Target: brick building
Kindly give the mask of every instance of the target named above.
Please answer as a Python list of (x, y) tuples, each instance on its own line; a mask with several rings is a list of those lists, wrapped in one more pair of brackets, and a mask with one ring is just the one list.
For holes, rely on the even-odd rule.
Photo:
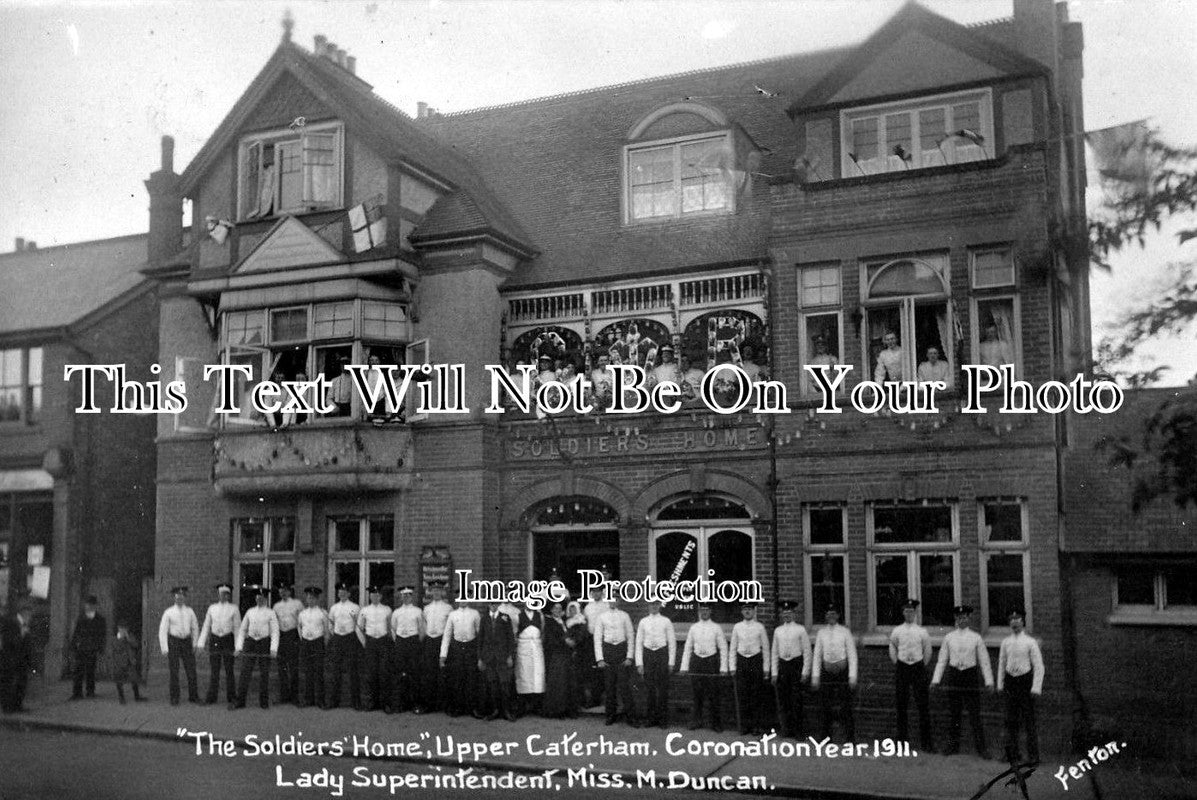
[[(146, 263), (146, 236), (137, 235), (47, 248), (18, 240), (15, 252), (0, 255), (0, 603), (32, 610), (38, 670), (56, 678), (64, 667), (66, 641), (85, 595), (95, 594), (110, 624), (116, 616), (137, 624), (141, 614), (141, 581), (151, 574), (154, 533), (154, 470), (153, 419), (143, 415), (77, 415), (79, 380), (69, 384), (61, 380), (65, 364), (129, 364), (129, 378), (147, 380), (158, 349), (152, 332), (158, 325), (155, 285), (140, 273)], [(111, 393), (103, 389), (96, 394), (100, 403), (111, 405)]]
[[(201, 607), (217, 581), (417, 585), (446, 564), (490, 578), (538, 578), (606, 564), (624, 578), (712, 575), (763, 582), (766, 598), (796, 598), (809, 625), (829, 602), (842, 607), (862, 646), (862, 733), (892, 729), (887, 634), (905, 597), (918, 597), (936, 640), (950, 627), (953, 604), (974, 604), (987, 642), (997, 649), (1006, 610), (1024, 605), (1047, 662), (1044, 737), (1057, 749), (1069, 736), (1071, 703), (1058, 543), (1066, 418), (959, 414), (960, 364), (1008, 363), (1033, 384), (1077, 372), (1090, 349), (1085, 259), (1068, 235), (1084, 228), (1080, 28), (1047, 0), (1015, 0), (1013, 17), (967, 28), (910, 4), (858, 46), (722, 67), (468, 112), (406, 116), (372, 93), (342, 49), (317, 36), (313, 53), (289, 35), (181, 176), (166, 162), (151, 181), (151, 265), (161, 296), (160, 356), (188, 381), (191, 405), (184, 415), (159, 417), (155, 572), (162, 606), (173, 583), (190, 583)], [(667, 343), (690, 370), (731, 360), (788, 386), (789, 415), (718, 414), (694, 403), (678, 414), (525, 417), (482, 413), (491, 384), (482, 365), (534, 363), (589, 372), (603, 355), (660, 369)], [(465, 364), (465, 413), (384, 422), (355, 400), (330, 416), (290, 421), (211, 414), (211, 386), (200, 382), (201, 365), (220, 362), (250, 367), (237, 396), (265, 377), (336, 376), (343, 360), (362, 365), (372, 355), (384, 362)], [(803, 363), (852, 364), (848, 389), (886, 363), (891, 377), (943, 369), (951, 386), (931, 415), (817, 415)], [(181, 199), (193, 202), (192, 244), (182, 248)], [(948, 366), (923, 365), (932, 348)], [(887, 332), (899, 348), (881, 356)]]

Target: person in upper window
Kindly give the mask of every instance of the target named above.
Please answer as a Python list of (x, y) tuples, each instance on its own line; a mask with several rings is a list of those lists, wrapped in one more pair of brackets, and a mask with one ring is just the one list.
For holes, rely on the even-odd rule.
[(1005, 364), (1014, 364), (1014, 359), (1011, 344), (1008, 340), (1002, 339), (999, 335), (998, 327), (990, 322), (984, 329), (979, 348), (980, 363), (985, 365), (998, 366)]
[(743, 370), (747, 373), (750, 379), (754, 381), (762, 376), (763, 368), (755, 361), (755, 352), (752, 346), (744, 346), (741, 352), (741, 357), (742, 361), (740, 365)]
[(343, 417), (351, 415), (351, 407), (353, 392), (353, 384), (352, 379), (346, 369), (349, 364), (350, 358), (342, 354), (336, 358), (340, 368), (339, 374), (331, 380), (328, 399), (336, 409), (330, 415)]
[(826, 337), (822, 336), (816, 336), (813, 341), (814, 354), (808, 361), (809, 364), (817, 366), (832, 366), (838, 364), (838, 360), (836, 355), (830, 351)]
[(543, 384), (557, 381), (557, 373), (553, 365), (553, 359), (547, 355), (543, 355), (538, 359), (537, 366), (538, 382)]
[(698, 397), (701, 385), (705, 372), (698, 364), (686, 356), (682, 356), (679, 369), (683, 394), (686, 400), (692, 400)]
[(659, 352), (660, 362), (652, 371), (648, 381), (649, 388), (664, 381), (671, 381), (680, 385), (682, 378), (678, 365), (674, 360), (674, 349), (671, 345), (667, 344), (661, 347)]
[(886, 330), (882, 338), (883, 349), (878, 353), (874, 373), (874, 381), (879, 383), (891, 381), (901, 381), (904, 377), (903, 361), (904, 355), (896, 334), (892, 331)]
[(934, 346), (926, 348), (926, 360), (918, 365), (917, 376), (920, 382), (940, 381), (947, 385), (951, 385), (950, 370), (948, 363), (941, 359), (939, 349)]

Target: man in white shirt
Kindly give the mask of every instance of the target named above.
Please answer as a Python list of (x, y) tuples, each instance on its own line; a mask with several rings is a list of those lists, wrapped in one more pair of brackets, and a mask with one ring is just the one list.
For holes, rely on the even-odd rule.
[(669, 681), (676, 655), (676, 637), (674, 627), (670, 619), (662, 615), (660, 602), (649, 601), (649, 615), (639, 622), (636, 632), (635, 665), (640, 675), (644, 677), (646, 688), (646, 724), (667, 727), (669, 695)]
[(243, 659), (236, 701), (229, 706), (230, 710), (245, 708), (249, 685), (254, 669), (259, 669), (259, 704), (262, 709), (269, 708), (269, 684), (270, 660), (278, 655), (279, 631), (278, 620), (273, 610), (269, 605), (270, 591), (267, 586), (252, 587), (256, 605), (245, 613), (237, 633), (236, 649)]
[(180, 701), (179, 666), (181, 661), (187, 677), (189, 700), (193, 703), (199, 703), (195, 659), (195, 650), (200, 627), (195, 613), (186, 603), (188, 586), (175, 586), (171, 590), (175, 603), (163, 612), (159, 628), (159, 641), (161, 653), (168, 658), (170, 697), (171, 705), (178, 705)]
[(390, 694), (388, 669), (389, 653), (392, 643), (390, 627), (391, 608), (381, 602), (382, 586), (372, 585), (367, 588), (369, 604), (360, 610), (357, 621), (357, 635), (362, 646), (367, 686), (370, 693), (370, 704), (361, 710), (371, 711), (384, 709)]
[(876, 383), (900, 381), (904, 378), (903, 351), (898, 342), (897, 335), (891, 331), (885, 331), (882, 338), (883, 349), (878, 353), (873, 378)]
[(416, 714), (441, 710), (443, 693), (442, 676), (439, 661), (442, 644), (442, 639), (452, 607), (445, 599), (445, 582), (435, 581), (428, 585), (430, 600), (423, 608), (425, 635), (422, 645), (422, 657), (421, 672), (423, 679), (421, 702), (415, 709)]
[(322, 590), (316, 586), (307, 586), (304, 591), (304, 609), (299, 613), (297, 627), (299, 638), (299, 672), (303, 677), (303, 688), (302, 695), (296, 697), (297, 705), (323, 707), (325, 698), (324, 675), (324, 666), (326, 643), (331, 635), (331, 627), (328, 614), (318, 603)]
[(231, 602), (232, 588), (230, 584), (223, 583), (216, 586), (219, 600), (208, 607), (197, 643), (197, 649), (207, 649), (209, 654), (210, 678), (205, 703), (211, 705), (217, 701), (222, 669), (225, 675), (227, 703), (234, 703), (236, 693), (234, 667), (235, 635), (241, 624), (241, 616), (239, 608)]
[[(610, 604), (605, 601), (602, 588), (591, 588), (589, 600), (581, 609), (587, 621), (587, 639), (579, 643), (582, 668), (581, 683), (589, 689), (588, 707), (600, 706), (604, 704), (605, 674), (597, 666), (593, 636), (597, 620), (610, 609)], [(607, 568), (605, 564), (600, 568), (604, 575), (608, 575)]]
[(949, 364), (941, 359), (939, 349), (933, 346), (926, 349), (926, 360), (919, 364), (917, 371), (917, 377), (920, 382), (942, 381), (949, 389), (952, 384)]
[(421, 647), (425, 634), (423, 610), (414, 604), (414, 586), (404, 586), (399, 590), (400, 604), (392, 613), (390, 623), (394, 640), (392, 670), (392, 690), (387, 708), (388, 714), (411, 710), (419, 705), (420, 663)]
[(796, 605), (793, 601), (784, 601), (780, 606), (782, 624), (775, 629), (771, 651), (771, 675), (777, 698), (779, 721), (785, 736), (799, 740), (803, 735), (803, 717), (802, 684), (809, 680), (812, 667), (812, 646), (807, 632), (804, 626), (795, 621)]
[(359, 605), (349, 599), (351, 588), (347, 583), (337, 585), (338, 601), (328, 610), (331, 630), (329, 670), (331, 679), (325, 708), (335, 708), (339, 705), (343, 672), (348, 671), (350, 706), (360, 710), (360, 668), (361, 646), (357, 636), (357, 620), (361, 610)]
[[(631, 726), (636, 727), (636, 714), (631, 692), (629, 669), (633, 666), (634, 655), (632, 650), (636, 636), (629, 615), (617, 606), (616, 598), (608, 598), (609, 609), (596, 620), (594, 635), (594, 650), (597, 667), (605, 672), (606, 724), (611, 726), (622, 716)], [(620, 701), (623, 709), (621, 714), (618, 709)]]
[(1032, 763), (1039, 764), (1039, 755), (1036, 720), (1035, 699), (1041, 695), (1045, 669), (1039, 643), (1025, 632), (1025, 615), (1020, 609), (1010, 613), (1008, 622), (1013, 633), (1004, 639), (1000, 647), (997, 680), (998, 691), (1005, 694), (1006, 759), (1010, 763), (1019, 763), (1019, 728), (1025, 723), (1028, 759)]
[(479, 612), (469, 606), (468, 602), (459, 596), (457, 606), (447, 617), (443, 634), (439, 662), (445, 673), (444, 677), (446, 689), (444, 703), (448, 715), (452, 717), (477, 712), (477, 698), (479, 650), (478, 636), (480, 631), (481, 619)]
[(665, 344), (659, 350), (660, 363), (653, 369), (649, 377), (648, 384), (650, 388), (664, 381), (672, 381), (680, 386), (682, 377), (678, 364), (674, 360), (674, 349), (670, 344)]
[(756, 604), (746, 603), (741, 608), (742, 620), (733, 627), (729, 648), (729, 670), (733, 677), (733, 688), (738, 704), (740, 732), (746, 735), (760, 733), (764, 727), (760, 719), (762, 711), (761, 693), (770, 679), (771, 663), (767, 630), (756, 618)]
[(280, 688), (279, 693), (279, 703), (294, 703), (298, 700), (299, 677), (299, 649), (298, 616), (304, 607), (303, 603), (293, 596), (293, 586), (280, 580), (276, 587), (281, 599), (272, 606), (279, 623), (280, 637), (277, 664)]
[(823, 731), (825, 737), (831, 737), (834, 718), (840, 716), (848, 741), (854, 740), (854, 717), (852, 692), (856, 689), (858, 664), (855, 641), (850, 631), (839, 623), (839, 611), (834, 607), (829, 607), (825, 613), (825, 625), (817, 634), (812, 657), (811, 688), (820, 691)]
[(728, 674), (728, 644), (721, 627), (711, 620), (711, 606), (700, 602), (697, 608), (698, 620), (690, 626), (684, 646), (679, 672), (690, 673), (693, 699), (691, 730), (696, 730), (702, 726), (704, 705), (709, 705), (711, 711), (712, 731), (721, 732), (721, 693), (719, 678)]
[(968, 709), (976, 751), (983, 758), (989, 758), (985, 743), (984, 732), (980, 717), (980, 700), (979, 679), (983, 678), (985, 687), (992, 690), (994, 684), (988, 652), (980, 635), (968, 627), (973, 611), (972, 606), (962, 605), (954, 608), (956, 628), (944, 636), (931, 685), (936, 687), (944, 680), (948, 693), (950, 716), (949, 741), (944, 753), (950, 756), (959, 752), (962, 705)]
[(909, 741), (908, 713), (909, 695), (913, 691), (919, 715), (920, 731), (920, 745), (923, 751), (932, 752), (932, 746), (928, 697), (929, 676), (926, 669), (932, 658), (932, 646), (928, 630), (917, 623), (919, 600), (909, 598), (903, 606), (904, 624), (895, 627), (891, 633), (889, 643), (889, 654), (891, 662), (895, 665), (895, 697), (897, 720), (897, 738), (901, 741)]

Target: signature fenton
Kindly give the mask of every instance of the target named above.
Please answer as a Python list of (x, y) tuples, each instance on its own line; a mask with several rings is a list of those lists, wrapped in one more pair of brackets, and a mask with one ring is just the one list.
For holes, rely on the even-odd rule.
[(1061, 765), (1053, 775), (1060, 782), (1065, 791), (1070, 789), (1069, 781), (1078, 781), (1097, 764), (1107, 760), (1127, 747), (1126, 743), (1110, 742), (1104, 745), (1092, 747), (1087, 753), (1087, 757), (1068, 767)]

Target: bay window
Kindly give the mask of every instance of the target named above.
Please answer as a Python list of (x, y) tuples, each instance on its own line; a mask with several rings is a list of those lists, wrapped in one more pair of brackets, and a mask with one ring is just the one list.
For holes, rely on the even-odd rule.
[(842, 177), (846, 178), (976, 161), (994, 157), (993, 140), (992, 98), (988, 89), (977, 91), (879, 105), (845, 111), (841, 115), (842, 147)]
[(282, 213), (297, 213), (319, 209), (339, 207), (342, 203), (341, 168), (343, 157), (343, 131), (340, 123), (327, 123), (294, 130), (275, 131), (251, 136), (242, 141), (239, 153), (239, 219), (265, 218)]

